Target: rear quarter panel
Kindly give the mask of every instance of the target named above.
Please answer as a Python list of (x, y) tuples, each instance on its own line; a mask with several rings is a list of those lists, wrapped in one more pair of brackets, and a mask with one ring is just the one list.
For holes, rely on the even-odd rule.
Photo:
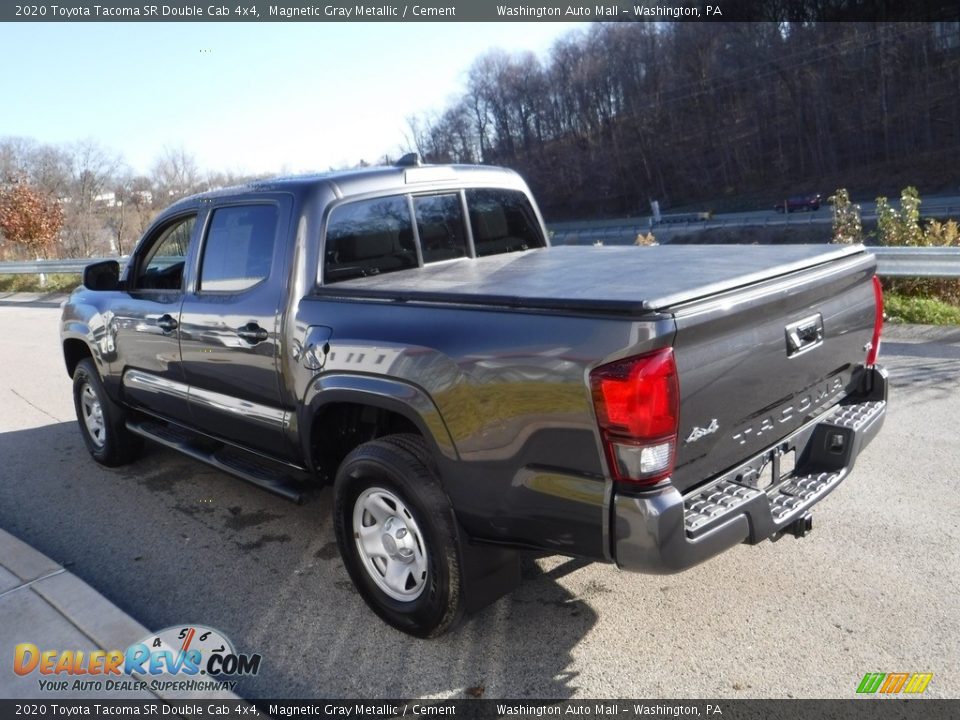
[(324, 298), (306, 298), (299, 307), (298, 326), (326, 326), (332, 330), (323, 371), (317, 375), (302, 373), (299, 390), (303, 397), (327, 375), (380, 376), (411, 385), (431, 398), (454, 445), (455, 457), (438, 456), (443, 482), (463, 526), (473, 538), (521, 544), (600, 559), (610, 556), (603, 536), (608, 522), (607, 501), (611, 489), (604, 477), (595, 417), (587, 381), (588, 372), (600, 362), (664, 346), (673, 338), (673, 320), (663, 317), (647, 320), (533, 313), (501, 309)]

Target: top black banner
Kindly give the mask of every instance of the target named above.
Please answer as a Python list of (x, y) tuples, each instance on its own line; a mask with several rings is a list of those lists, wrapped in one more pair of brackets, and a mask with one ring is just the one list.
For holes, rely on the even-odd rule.
[(408, 4), (405, 0), (314, 2), (299, 0), (272, 0), (268, 2), (253, 0), (174, 2), (159, 4), (119, 0), (64, 0), (53, 3), (3, 4), (0, 8), (0, 21), (9, 22), (393, 22), (439, 22), (544, 21), (655, 22), (847, 22), (960, 21), (960, 4), (913, 0), (710, 0), (706, 2), (699, 0), (648, 0), (601, 2), (562, 2), (530, 0), (420, 0), (418, 4)]
[(244, 701), (206, 700), (197, 698), (189, 700), (108, 700), (84, 699), (0, 700), (0, 720), (20, 718), (31, 715), (36, 717), (123, 716), (190, 718), (194, 720), (265, 720), (269, 718), (298, 718), (302, 720), (333, 718), (346, 718), (364, 720), (456, 718), (460, 720), (497, 720), (501, 718), (616, 718), (620, 720), (639, 720), (699, 718), (713, 720), (882, 720), (950, 720), (957, 717), (960, 701), (939, 699), (894, 700), (647, 700), (601, 699), (557, 700), (350, 700), (294, 699)]

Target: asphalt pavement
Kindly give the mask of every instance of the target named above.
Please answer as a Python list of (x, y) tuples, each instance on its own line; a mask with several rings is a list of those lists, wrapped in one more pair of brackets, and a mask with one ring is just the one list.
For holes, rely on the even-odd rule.
[[(188, 623), (217, 628), (241, 651), (264, 656), (259, 674), (242, 681), (236, 692), (243, 697), (388, 697), (587, 698), (614, 697), (851, 697), (865, 672), (933, 672), (927, 696), (960, 697), (960, 471), (956, 418), (960, 416), (960, 328), (889, 327), (880, 356), (894, 378), (886, 426), (843, 485), (815, 509), (811, 536), (737, 548), (678, 576), (643, 576), (558, 557), (525, 560), (523, 585), (448, 635), (433, 641), (416, 641), (385, 626), (360, 602), (339, 559), (330, 521), (330, 491), (318, 491), (299, 507), (168, 450), (153, 447), (134, 465), (110, 471), (93, 464), (81, 442), (58, 343), (56, 298), (0, 298), (0, 527), (43, 555), (50, 565), (40, 575), (60, 569), (103, 600), (103, 612), (123, 614), (132, 625), (109, 642), (137, 641), (140, 633)], [(42, 590), (31, 586), (0, 598), (0, 676), (10, 669), (12, 626), (17, 637), (62, 647), (108, 642), (58, 624), (54, 616), (13, 615), (9, 599)], [(0, 677), (0, 696), (11, 697), (27, 691)], [(9, 569), (11, 562), (0, 534), (0, 565)], [(23, 575), (7, 578), (7, 585), (29, 582)]]

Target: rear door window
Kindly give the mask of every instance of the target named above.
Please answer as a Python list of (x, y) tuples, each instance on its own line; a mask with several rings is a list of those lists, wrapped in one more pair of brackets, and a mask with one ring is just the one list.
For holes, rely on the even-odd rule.
[(331, 212), (328, 222), (324, 254), (324, 281), (328, 283), (391, 272), (419, 266), (407, 196), (395, 196), (354, 202), (337, 207)]
[(525, 195), (521, 192), (513, 190), (483, 188), (466, 190), (466, 198), (477, 257), (542, 247), (544, 243), (535, 214)]
[(265, 280), (270, 274), (276, 238), (278, 211), (276, 205), (256, 205), (223, 207), (215, 210), (211, 219), (203, 252), (200, 276), (199, 291), (239, 292), (246, 290)]

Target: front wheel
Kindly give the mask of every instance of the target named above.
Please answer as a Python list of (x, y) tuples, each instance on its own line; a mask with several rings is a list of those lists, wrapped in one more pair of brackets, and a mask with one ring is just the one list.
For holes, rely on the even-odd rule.
[(143, 439), (129, 431), (125, 425), (125, 413), (122, 407), (109, 398), (104, 388), (97, 369), (92, 359), (84, 358), (76, 366), (73, 377), (73, 391), (75, 408), (83, 440), (92, 457), (100, 464), (111, 467), (130, 463), (138, 457), (143, 447)]
[(351, 579), (368, 606), (389, 624), (406, 633), (419, 637), (435, 637), (451, 629), (462, 619), (464, 606), (456, 523), (450, 503), (441, 487), (422, 439), (414, 435), (394, 435), (363, 444), (350, 453), (339, 468), (334, 487), (334, 524), (339, 549)]

